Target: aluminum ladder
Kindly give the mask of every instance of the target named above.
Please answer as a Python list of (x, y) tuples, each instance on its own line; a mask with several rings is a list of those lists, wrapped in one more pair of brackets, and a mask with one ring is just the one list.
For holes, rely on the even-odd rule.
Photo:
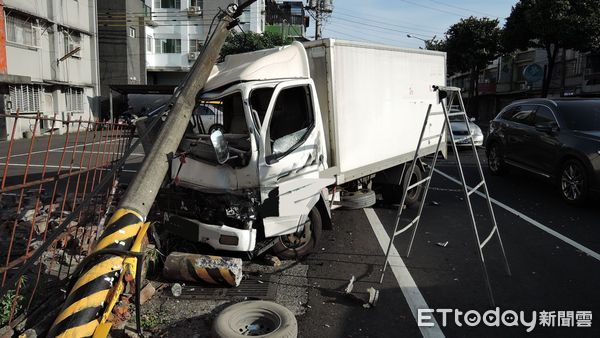
[[(415, 183), (405, 185), (400, 206), (399, 206), (392, 235), (386, 251), (385, 261), (380, 278), (380, 283), (382, 283), (389, 260), (390, 251), (395, 238), (402, 233), (412, 228), (412, 235), (405, 256), (409, 256), (421, 217), (431, 180), (439, 154), (440, 147), (445, 133), (449, 137), (456, 159), (456, 163), (465, 200), (469, 211), (470, 219), (477, 245), (480, 261), (491, 306), (495, 306), (494, 299), (483, 253), (483, 249), (496, 234), (504, 261), (506, 272), (510, 277), (511, 273), (506, 256), (491, 202), (487, 186), (475, 144), (469, 126), (469, 122), (459, 88), (455, 87), (449, 87), (433, 86), (434, 91), (438, 91), (438, 97), (442, 107), (442, 112), (430, 113), (433, 105), (429, 104), (413, 160), (408, 171), (409, 177), (413, 175), (416, 163), (420, 158), (419, 153), (421, 149), (421, 144), (425, 141), (437, 138), (438, 140), (428, 176)], [(456, 143), (466, 139), (470, 140), (471, 148), (476, 159), (480, 182), (472, 188), (468, 187), (465, 178)], [(482, 188), (493, 226), (489, 233), (482, 242), (479, 233), (470, 198), (474, 193)], [(405, 200), (408, 191), (425, 183), (424, 193), (419, 205), (417, 216), (408, 223), (398, 230), (404, 207)], [(457, 140), (451, 132), (446, 133), (450, 125), (450, 119), (454, 116), (461, 116), (467, 127), (468, 135)], [(440, 134), (424, 137), (429, 117), (444, 114), (444, 121)], [(459, 111), (450, 111), (455, 99), (458, 101)]]

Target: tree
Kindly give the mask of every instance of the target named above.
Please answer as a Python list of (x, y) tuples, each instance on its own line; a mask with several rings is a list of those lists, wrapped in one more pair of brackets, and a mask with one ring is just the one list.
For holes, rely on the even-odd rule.
[(221, 56), (222, 60), (226, 56), (232, 54), (236, 54), (271, 48), (289, 44), (293, 41), (290, 37), (284, 38), (279, 34), (271, 32), (267, 32), (260, 34), (254, 32), (240, 33), (234, 32), (228, 36), (224, 45), (221, 51)]
[(600, 48), (600, 0), (521, 0), (512, 7), (511, 15), (507, 18), (503, 32), (502, 43), (504, 51), (509, 52), (531, 48), (540, 48), (545, 50), (548, 62), (544, 75), (541, 96), (546, 98), (555, 67), (556, 58), (559, 50), (574, 49), (582, 52), (594, 50)]
[(499, 54), (501, 32), (498, 19), (478, 18), (471, 16), (458, 22), (450, 27), (446, 33), (446, 40), (442, 42), (431, 45), (432, 49), (436, 47), (444, 48), (447, 54), (448, 73), (466, 72), (470, 73), (469, 101), (469, 105), (472, 109), (476, 101), (478, 92), (477, 87), (477, 82), (479, 71), (487, 66)]

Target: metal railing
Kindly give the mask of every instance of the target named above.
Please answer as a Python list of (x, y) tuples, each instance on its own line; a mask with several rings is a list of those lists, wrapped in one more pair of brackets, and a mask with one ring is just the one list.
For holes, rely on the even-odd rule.
[[(118, 171), (110, 171), (129, 147), (133, 136), (133, 128), (126, 124), (77, 119), (59, 119), (56, 114), (51, 117), (42, 114), (24, 115), (18, 112), (14, 115), (0, 115), (9, 127), (7, 141), (0, 142), (0, 272), (2, 292), (0, 300), (0, 326), (17, 324), (53, 298), (63, 299), (56, 293), (64, 286), (66, 279), (85, 256), (98, 235), (118, 191)], [(10, 283), (12, 277), (35, 255), (36, 263), (14, 282)], [(93, 196), (89, 195), (107, 175), (112, 175), (112, 182)], [(23, 125), (30, 126), (25, 139), (21, 139), (17, 131)], [(75, 209), (86, 197), (90, 201), (84, 208)], [(62, 231), (59, 227), (70, 215), (72, 219)], [(60, 231), (59, 236), (47, 236), (54, 231)], [(52, 242), (48, 245), (44, 245), (47, 240)]]

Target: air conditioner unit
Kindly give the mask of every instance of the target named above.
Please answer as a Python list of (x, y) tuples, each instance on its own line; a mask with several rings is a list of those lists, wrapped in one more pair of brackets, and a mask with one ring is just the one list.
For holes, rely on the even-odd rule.
[(188, 16), (198, 16), (202, 15), (202, 11), (201, 7), (196, 6), (192, 6), (187, 9)]
[(198, 58), (198, 54), (200, 53), (196, 52), (189, 52), (188, 55), (188, 59), (189, 61), (193, 61), (197, 59)]

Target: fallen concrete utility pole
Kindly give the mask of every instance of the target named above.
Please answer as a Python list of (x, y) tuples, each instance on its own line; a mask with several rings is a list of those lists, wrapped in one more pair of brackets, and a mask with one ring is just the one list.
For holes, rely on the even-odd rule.
[(178, 252), (173, 252), (167, 256), (164, 265), (163, 276), (169, 279), (195, 282), (202, 281), (211, 284), (229, 285), (234, 287), (239, 286), (242, 279), (242, 258), (234, 258), (193, 254)]
[[(91, 253), (96, 256), (91, 264), (83, 268), (78, 279), (74, 284), (60, 312), (48, 333), (48, 337), (79, 337), (93, 335), (102, 323), (102, 334), (107, 334), (110, 324), (104, 325), (112, 307), (107, 299), (114, 298), (114, 293), (119, 293), (124, 260), (132, 254), (128, 253), (142, 228), (168, 169), (168, 155), (175, 152), (184, 134), (195, 104), (196, 95), (203, 88), (218, 57), (229, 31), (238, 24), (237, 18), (254, 0), (249, 0), (237, 7), (229, 5), (227, 12), (220, 13), (218, 22), (202, 53), (186, 79), (175, 94), (175, 102), (152, 147), (121, 201), (117, 210), (110, 219), (107, 227), (96, 243)], [(115, 254), (115, 250), (123, 250), (123, 255)], [(139, 325), (139, 314), (136, 313), (137, 320)], [(107, 254), (100, 254), (106, 250)]]

